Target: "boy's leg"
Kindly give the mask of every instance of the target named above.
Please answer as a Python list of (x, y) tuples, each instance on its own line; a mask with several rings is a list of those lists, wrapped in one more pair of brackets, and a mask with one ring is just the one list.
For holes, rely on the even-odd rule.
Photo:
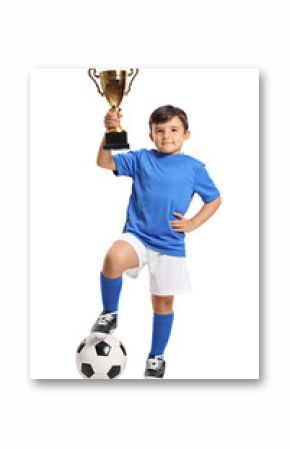
[(122, 273), (128, 269), (134, 268), (139, 266), (139, 259), (137, 254), (132, 245), (127, 242), (118, 240), (112, 246), (107, 253), (105, 257), (102, 271), (100, 275), (101, 292), (103, 307), (103, 311), (91, 331), (108, 332), (116, 327), (116, 318), (118, 311), (119, 299), (122, 287)]
[(137, 254), (133, 247), (127, 242), (117, 240), (112, 246), (107, 253), (105, 257), (102, 271), (100, 275), (101, 277), (101, 291), (104, 311), (117, 313), (120, 294), (122, 286), (122, 275), (124, 271), (130, 268), (134, 268), (139, 266), (139, 259)]
[(154, 313), (153, 318), (153, 325), (151, 349), (147, 359), (145, 373), (146, 378), (162, 379), (165, 371), (165, 362), (163, 355), (169, 339), (172, 327), (174, 314), (173, 313), (173, 304), (174, 296), (164, 296), (152, 295), (152, 304)]
[(108, 278), (116, 278), (121, 276), (126, 269), (135, 268), (139, 266), (139, 259), (137, 254), (135, 250), (131, 244), (123, 240), (117, 240), (112, 246), (107, 253), (105, 257), (102, 272), (103, 275)]
[(149, 354), (149, 358), (157, 356), (163, 356), (166, 347), (169, 340), (170, 335), (172, 327), (174, 315), (173, 311), (173, 307), (174, 295), (164, 296), (152, 295), (152, 304), (154, 313), (153, 316), (153, 323), (152, 338), (151, 349)]

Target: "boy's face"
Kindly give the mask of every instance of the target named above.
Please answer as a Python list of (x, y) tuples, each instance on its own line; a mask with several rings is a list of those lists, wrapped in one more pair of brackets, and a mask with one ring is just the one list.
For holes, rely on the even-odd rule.
[(182, 122), (178, 116), (174, 116), (174, 117), (166, 122), (157, 124), (153, 122), (150, 137), (155, 144), (158, 151), (162, 153), (173, 154), (179, 153), (185, 140), (189, 139), (190, 132), (185, 130)]

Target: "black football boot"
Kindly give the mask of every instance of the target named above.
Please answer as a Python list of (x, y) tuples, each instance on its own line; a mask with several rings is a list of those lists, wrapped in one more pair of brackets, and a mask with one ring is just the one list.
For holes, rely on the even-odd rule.
[(91, 333), (92, 332), (106, 333), (107, 334), (112, 332), (117, 326), (117, 315), (114, 313), (103, 311), (99, 316), (96, 322), (91, 329)]
[(147, 379), (162, 379), (164, 375), (165, 371), (165, 367), (166, 365), (165, 361), (162, 357), (156, 356), (154, 357), (149, 357), (146, 362), (145, 377)]

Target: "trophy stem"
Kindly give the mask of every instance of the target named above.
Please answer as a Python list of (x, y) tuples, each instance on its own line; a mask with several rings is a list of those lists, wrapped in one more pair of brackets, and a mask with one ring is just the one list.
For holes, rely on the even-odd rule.
[(111, 105), (110, 111), (117, 113), (118, 117), (119, 117), (121, 109), (119, 106), (113, 105), (112, 107)]
[[(120, 119), (121, 115), (121, 108), (119, 106), (113, 105), (110, 109), (110, 111), (116, 113), (118, 118)], [(108, 132), (122, 132), (123, 130), (122, 126), (120, 125), (114, 128), (109, 128)]]

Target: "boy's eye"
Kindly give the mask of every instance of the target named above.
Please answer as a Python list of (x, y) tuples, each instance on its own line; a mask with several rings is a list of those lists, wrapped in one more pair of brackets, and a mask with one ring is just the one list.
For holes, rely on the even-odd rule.
[[(155, 132), (158, 133), (164, 132), (164, 130), (162, 129), (156, 129)], [(176, 128), (172, 128), (171, 130), (172, 132), (176, 132), (179, 130)]]

